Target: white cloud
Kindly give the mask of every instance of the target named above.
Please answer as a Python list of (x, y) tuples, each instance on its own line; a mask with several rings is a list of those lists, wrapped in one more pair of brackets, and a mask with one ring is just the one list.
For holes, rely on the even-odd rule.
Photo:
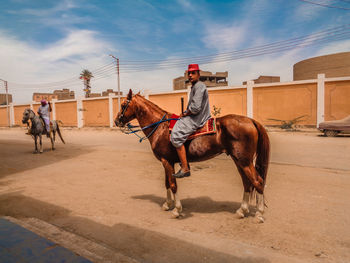
[(65, 0), (60, 2), (56, 5), (50, 8), (35, 9), (27, 8), (22, 9), (18, 10), (9, 10), (8, 13), (14, 14), (27, 15), (39, 17), (52, 16), (59, 12), (62, 12), (70, 10), (76, 8), (78, 8), (78, 6), (74, 4), (74, 2), (70, 0)]
[(177, 0), (178, 4), (184, 8), (185, 9), (193, 9), (192, 5), (191, 4), (188, 0)]
[(209, 24), (206, 26), (206, 30), (202, 41), (206, 47), (210, 48), (214, 48), (220, 51), (234, 50), (239, 47), (240, 44), (244, 42), (247, 30), (245, 25), (237, 25), (225, 26), (218, 24)]
[[(31, 101), (32, 93), (36, 91), (47, 92), (52, 91), (56, 88), (68, 88), (75, 89), (79, 95), (81, 89), (80, 86), (79, 73), (85, 68), (93, 70), (111, 62), (111, 58), (107, 55), (114, 51), (110, 44), (98, 39), (95, 32), (84, 30), (71, 31), (62, 40), (45, 47), (40, 47), (32, 46), (15, 38), (10, 36), (3, 32), (0, 32), (0, 58), (2, 62), (0, 65), (1, 78), (9, 81), (9, 90), (13, 94), (15, 103)], [(62, 86), (58, 87), (51, 84), (46, 87), (43, 85), (27, 85), (30, 84), (50, 83), (70, 79), (72, 80), (67, 81), (67, 86)]]
[[(295, 20), (299, 22), (306, 22), (311, 21), (322, 15), (322, 13), (327, 11), (327, 8), (321, 7), (323, 6), (314, 5), (309, 3), (303, 2), (299, 2), (297, 6), (294, 10), (294, 13), (292, 17), (294, 17), (294, 21)], [(323, 3), (326, 4), (328, 3)]]
[[(92, 18), (85, 16), (79, 16), (74, 13), (74, 9), (81, 8), (78, 1), (68, 0), (60, 1), (55, 5), (48, 8), (38, 8), (34, 9), (30, 8), (26, 8), (15, 10), (7, 10), (6, 12), (13, 15), (17, 15), (19, 20), (37, 22), (40, 26), (45, 27), (53, 27), (58, 30), (66, 30), (72, 25), (80, 24), (84, 24), (92, 22)], [(90, 4), (84, 3), (84, 9), (95, 9), (98, 8)]]
[(51, 62), (56, 62), (62, 60), (69, 59), (72, 57), (80, 57), (85, 59), (86, 57), (96, 56), (105, 50), (108, 50), (109, 46), (108, 44), (101, 41), (96, 41), (96, 32), (87, 30), (80, 30), (78, 31), (71, 31), (65, 38), (50, 46), (46, 49), (41, 52), (41, 58), (46, 61)]
[(345, 52), (349, 52), (350, 50), (350, 40), (348, 39), (349, 40), (344, 40), (335, 42), (330, 44), (325, 47), (320, 49), (316, 54), (318, 56), (330, 54), (334, 53)]

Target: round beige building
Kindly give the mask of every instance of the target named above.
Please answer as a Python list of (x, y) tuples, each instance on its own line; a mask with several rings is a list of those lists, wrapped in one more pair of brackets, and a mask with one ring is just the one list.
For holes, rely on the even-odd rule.
[(321, 56), (310, 58), (299, 62), (293, 65), (293, 80), (299, 80), (316, 79), (318, 74), (324, 73), (327, 78), (338, 77), (350, 77), (350, 52), (343, 52)]

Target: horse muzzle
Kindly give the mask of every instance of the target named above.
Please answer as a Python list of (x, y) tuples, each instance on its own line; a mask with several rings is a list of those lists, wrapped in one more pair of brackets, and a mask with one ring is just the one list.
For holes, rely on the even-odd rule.
[(124, 124), (120, 121), (118, 117), (117, 117), (114, 122), (117, 127), (122, 127), (126, 124)]

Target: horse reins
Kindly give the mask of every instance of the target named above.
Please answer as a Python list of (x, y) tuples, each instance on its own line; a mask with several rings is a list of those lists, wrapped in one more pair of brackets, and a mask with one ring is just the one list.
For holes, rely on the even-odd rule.
[[(132, 126), (129, 122), (127, 125), (128, 130), (129, 128), (129, 132), (126, 132), (122, 131), (126, 134), (134, 134), (139, 138), (140, 138), (139, 142), (141, 143), (143, 140), (147, 139), (153, 135), (153, 134), (157, 129), (161, 123), (173, 120), (179, 120), (179, 118), (175, 118), (163, 119), (165, 118), (167, 114), (165, 113), (160, 121), (153, 123), (142, 128), (137, 130), (131, 130), (136, 126)], [(152, 127), (155, 126), (154, 128), (147, 136), (141, 137), (136, 133)]]
[[(140, 138), (139, 142), (141, 143), (143, 140), (147, 139), (152, 136), (155, 131), (156, 131), (158, 127), (161, 123), (166, 122), (172, 120), (179, 120), (178, 118), (174, 118), (164, 119), (166, 117), (166, 113), (165, 113), (161, 120), (157, 122), (151, 124), (140, 129), (136, 130), (131, 130), (136, 126), (132, 126), (129, 122), (127, 125), (129, 132), (126, 132), (121, 129), (122, 132), (126, 134), (134, 134), (139, 138)], [(154, 126), (156, 126), (147, 136), (141, 137), (136, 133), (139, 132)], [(123, 117), (128, 107), (131, 100), (127, 100), (127, 102), (124, 108), (123, 109), (121, 114), (118, 119), (119, 119), (120, 122)]]

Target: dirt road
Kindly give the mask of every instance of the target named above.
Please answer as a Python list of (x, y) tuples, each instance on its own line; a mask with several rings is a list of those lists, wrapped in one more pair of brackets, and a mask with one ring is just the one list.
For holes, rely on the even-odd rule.
[(162, 166), (153, 156), (147, 141), (140, 144), (135, 136), (123, 134), (116, 130), (102, 129), (62, 130), (67, 145), (57, 142), (57, 150), (51, 153), (48, 142), (45, 138), (43, 154), (33, 154), (33, 140), (21, 129), (0, 129), (0, 216), (9, 216), (20, 219), (36, 218), (93, 241), (140, 262), (350, 262), (350, 194), (350, 137), (325, 138), (312, 133), (269, 132), (272, 147), (271, 162), (268, 173), (266, 193), (267, 205), (264, 224), (255, 224), (253, 217), (238, 220), (234, 213), (242, 201), (243, 189), (241, 180), (232, 161), (224, 155), (208, 161), (191, 165), (192, 177), (179, 180), (179, 193), (184, 209), (182, 219), (173, 219), (170, 212), (161, 211), (161, 206), (165, 200), (164, 175)]

